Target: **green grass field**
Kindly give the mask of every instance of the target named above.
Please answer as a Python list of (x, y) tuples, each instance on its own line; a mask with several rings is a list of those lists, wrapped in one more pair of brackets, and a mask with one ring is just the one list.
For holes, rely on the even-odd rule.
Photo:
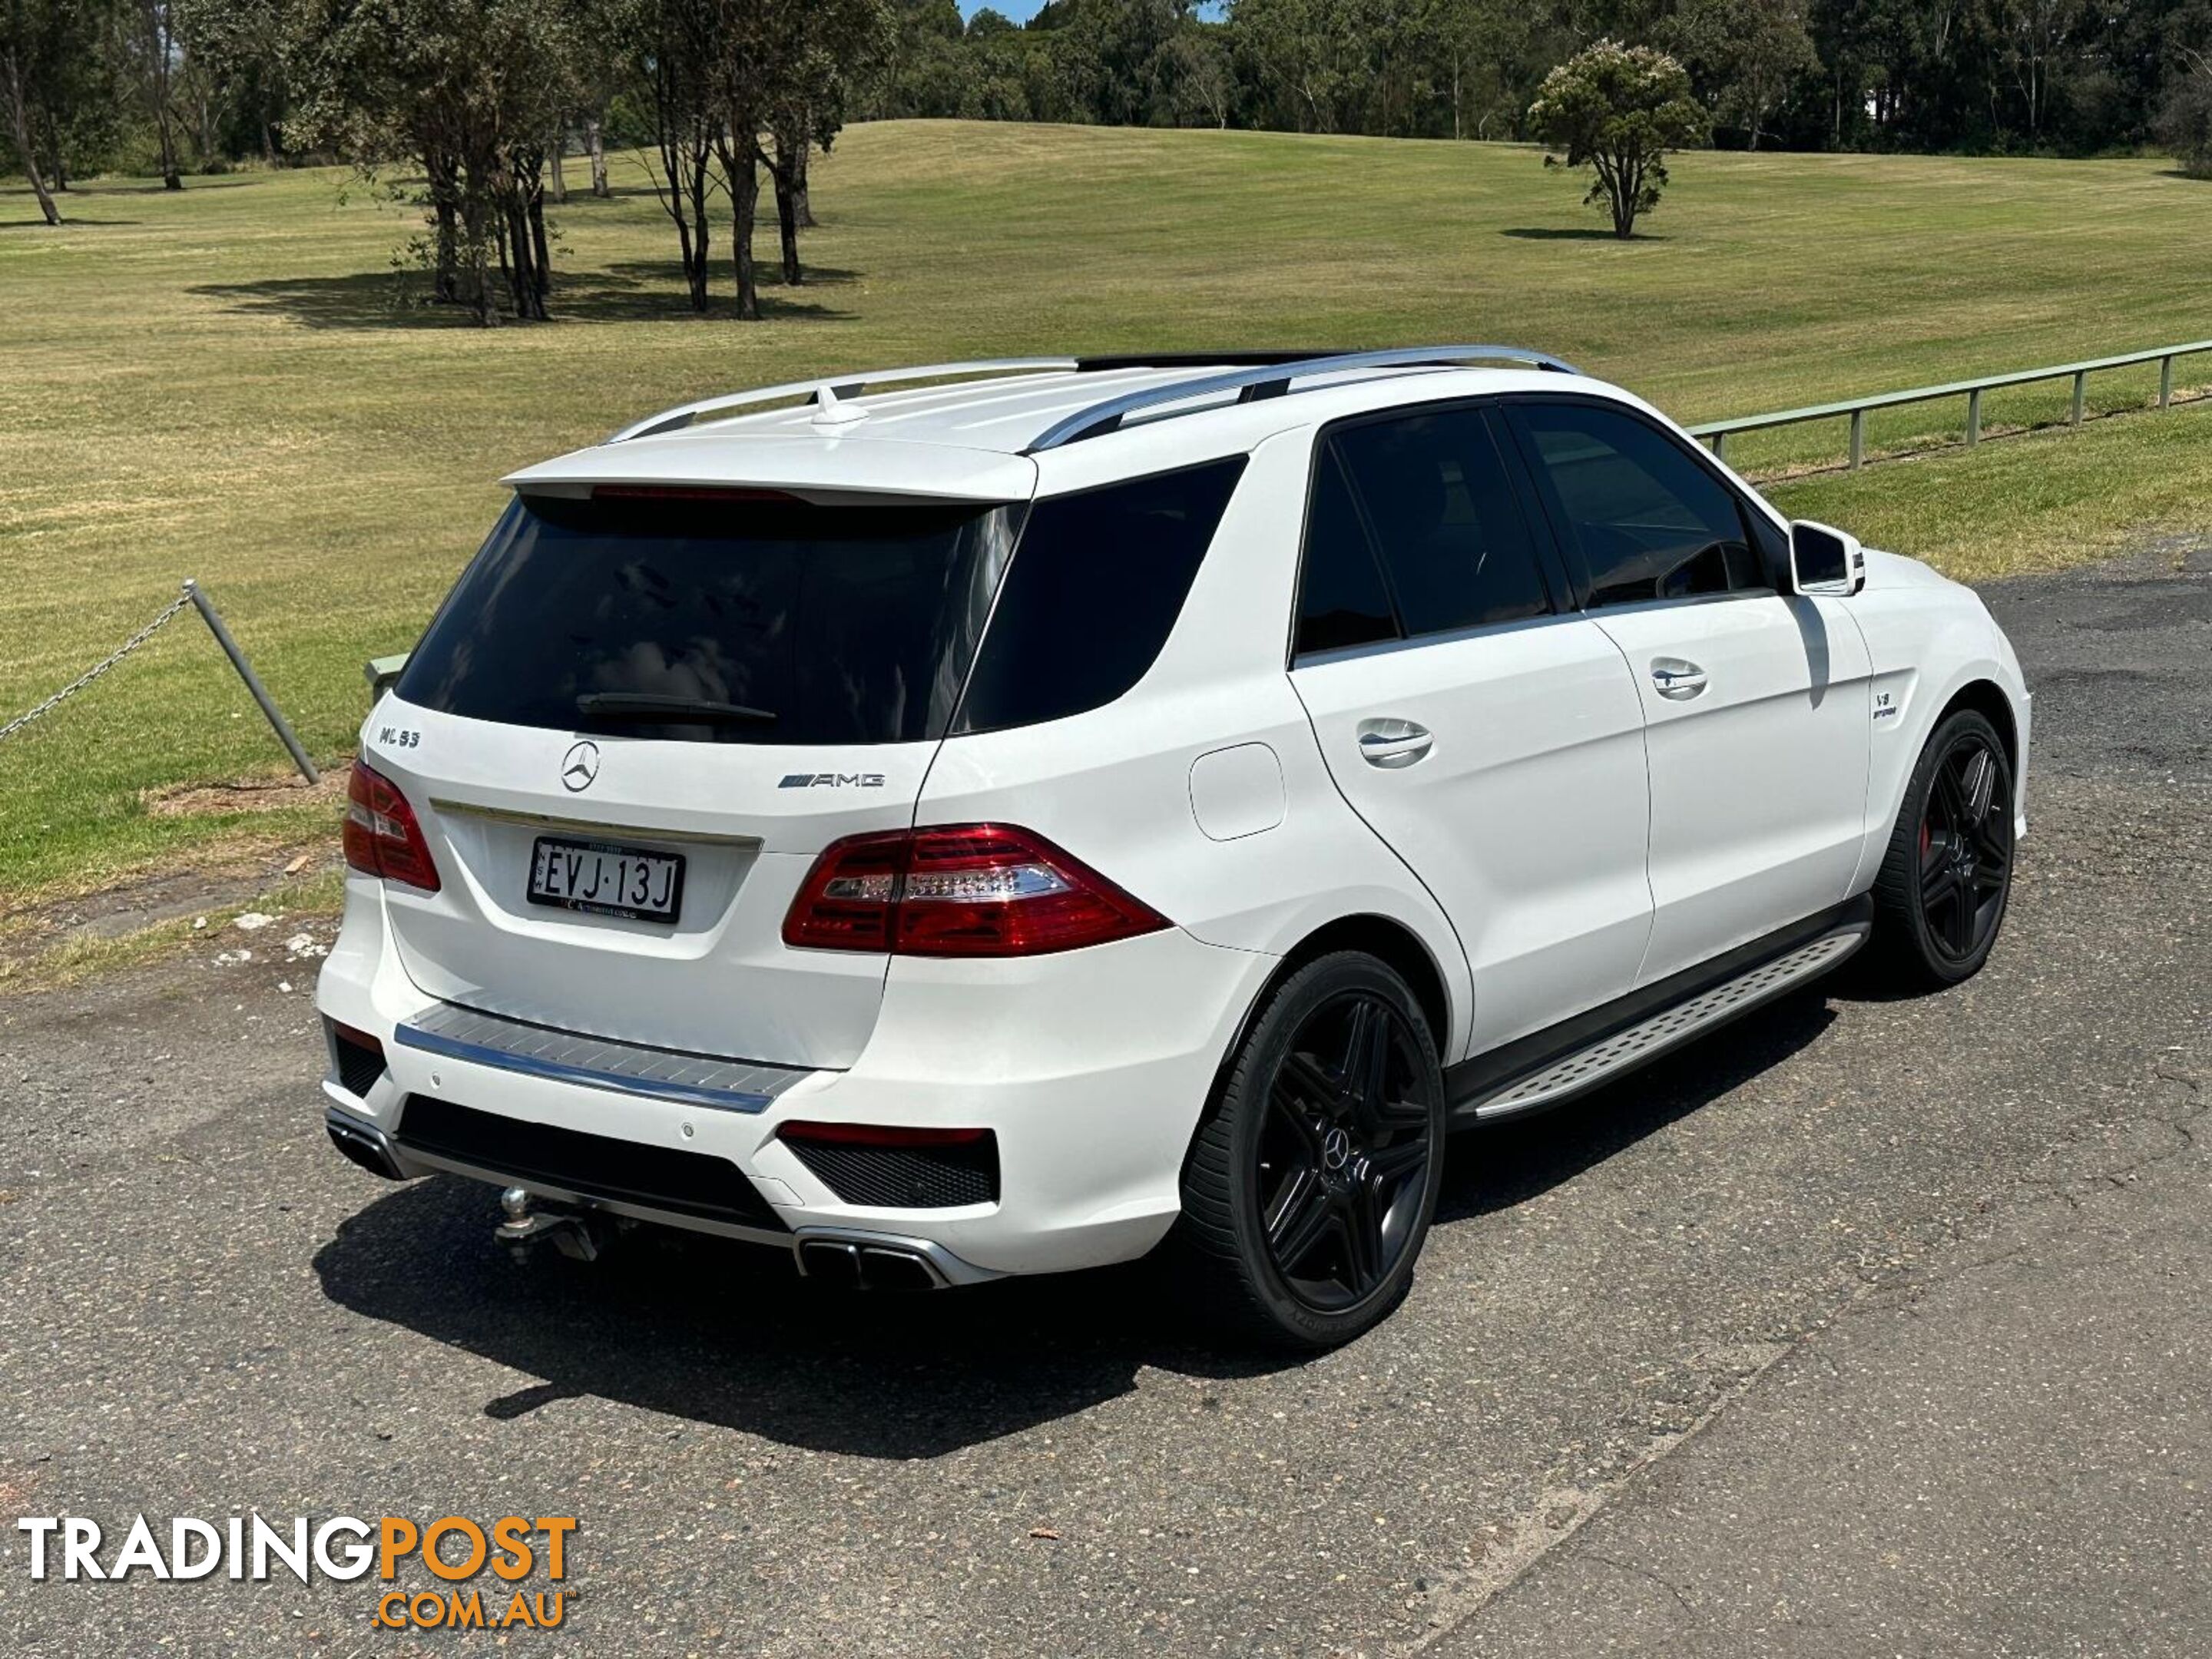
[[(75, 675), (159, 609), (187, 574), (202, 580), (316, 752), (342, 757), (364, 708), (361, 659), (406, 647), (497, 510), (499, 475), (672, 402), (807, 372), (1023, 352), (1490, 339), (1539, 345), (1634, 387), (1690, 421), (2210, 336), (2203, 264), (2212, 191), (2154, 162), (1686, 155), (1646, 240), (1614, 243), (1571, 182), (1521, 148), (1228, 133), (896, 124), (852, 130), (819, 168), (807, 286), (769, 291), (769, 319), (756, 325), (684, 313), (669, 229), (635, 163), (617, 171), (618, 198), (558, 209), (556, 325), (482, 331), (390, 305), (392, 256), (411, 216), (333, 171), (197, 179), (179, 195), (136, 180), (91, 184), (68, 198), (69, 227), (40, 228), (27, 191), (0, 191), (0, 720)], [(281, 768), (282, 756), (198, 623), (187, 614), (97, 690), (0, 747), (0, 908), (165, 858), (239, 828), (225, 817), (148, 817), (142, 790)], [(2202, 524), (2212, 477), (2212, 409), (2133, 419), (1778, 487), (1776, 500), (1972, 577), (2084, 556), (2145, 527)], [(1835, 454), (1840, 426), (1735, 446), (1739, 466), (1788, 471)], [(1956, 429), (1963, 411), (1948, 406), (1872, 422), (1877, 447)], [(2055, 418), (2067, 392), (2060, 387), (1990, 399), (1990, 424)], [(2097, 409), (2139, 404), (2153, 388), (2148, 373), (2092, 386)]]

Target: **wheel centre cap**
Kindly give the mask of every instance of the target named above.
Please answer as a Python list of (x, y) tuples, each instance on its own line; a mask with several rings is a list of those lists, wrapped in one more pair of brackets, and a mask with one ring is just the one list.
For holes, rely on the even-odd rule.
[(1340, 1174), (1352, 1161), (1354, 1147), (1351, 1134), (1343, 1127), (1340, 1126), (1329, 1128), (1322, 1139), (1322, 1159), (1324, 1170), (1330, 1175)]

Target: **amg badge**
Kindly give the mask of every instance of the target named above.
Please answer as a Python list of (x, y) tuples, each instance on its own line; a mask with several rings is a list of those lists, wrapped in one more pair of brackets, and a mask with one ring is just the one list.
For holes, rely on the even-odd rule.
[(884, 775), (872, 773), (854, 774), (810, 773), (784, 775), (778, 787), (784, 789), (819, 787), (846, 787), (879, 788), (884, 786)]

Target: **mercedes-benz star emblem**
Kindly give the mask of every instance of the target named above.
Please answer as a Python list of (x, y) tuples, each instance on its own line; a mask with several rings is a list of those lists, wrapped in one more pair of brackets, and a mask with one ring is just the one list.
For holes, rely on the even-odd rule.
[(583, 791), (594, 781), (599, 767), (600, 753), (598, 744), (587, 739), (574, 744), (564, 757), (560, 776), (564, 787), (572, 793)]
[(1322, 1141), (1322, 1160), (1326, 1170), (1334, 1172), (1342, 1170), (1350, 1160), (1351, 1141), (1347, 1132), (1340, 1126), (1328, 1130)]

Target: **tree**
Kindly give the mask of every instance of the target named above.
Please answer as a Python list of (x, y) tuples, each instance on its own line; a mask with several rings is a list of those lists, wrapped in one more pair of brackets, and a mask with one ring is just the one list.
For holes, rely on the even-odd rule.
[(155, 128), (163, 186), (171, 191), (183, 188), (176, 143), (173, 82), (181, 58), (175, 8), (171, 0), (125, 0), (116, 14), (118, 25), (118, 58), (124, 64), (144, 112)]
[(2181, 64), (2169, 77), (2170, 88), (2158, 115), (2157, 136), (2188, 173), (2198, 177), (2212, 178), (2212, 54), (2184, 48)]
[(783, 0), (776, 8), (775, 57), (766, 97), (765, 125), (772, 143), (764, 153), (776, 199), (784, 281), (794, 286), (802, 281), (797, 232), (814, 223), (809, 187), (809, 161), (817, 144), (826, 151), (842, 125), (850, 84), (888, 50), (896, 31), (896, 16), (884, 0)]
[(599, 32), (590, 0), (295, 0), (289, 37), (303, 99), (300, 124), (307, 132), (366, 165), (410, 159), (423, 168), (431, 229), (423, 260), (433, 269), (434, 297), (465, 307), (485, 325), (501, 320), (500, 296), (491, 276), (495, 264), (511, 314), (531, 321), (546, 318), (551, 283), (544, 204), (546, 137), (562, 112), (576, 106), (578, 55)]
[(47, 226), (59, 225), (62, 218), (44, 176), (33, 135), (34, 120), (45, 104), (40, 70), (52, 60), (56, 40), (69, 28), (68, 6), (55, 0), (0, 0), (0, 111), (8, 119), (8, 132)]
[[(1650, 46), (1626, 46), (1611, 39), (1601, 40), (1549, 73), (1528, 112), (1529, 125), (1543, 143), (1565, 150), (1565, 166), (1591, 168), (1595, 175), (1584, 202), (1608, 207), (1616, 238), (1631, 238), (1637, 217), (1655, 209), (1668, 176), (1663, 161), (1666, 151), (1703, 142), (1707, 131), (1704, 112), (1692, 98), (1688, 76), (1677, 60)], [(1546, 165), (1559, 165), (1558, 158), (1547, 155)]]
[(1795, 82), (1821, 68), (1799, 0), (1685, 0), (1663, 29), (1667, 43), (1683, 63), (1717, 121), (1743, 131), (1747, 149), (1758, 149), (1770, 116), (1782, 105)]
[(703, 313), (709, 306), (708, 264), (712, 234), (708, 205), (716, 187), (712, 171), (715, 136), (721, 118), (714, 73), (717, 0), (645, 0), (633, 20), (633, 52), (643, 104), (649, 110), (659, 172), (649, 174), (663, 210), (675, 226), (690, 304)]

